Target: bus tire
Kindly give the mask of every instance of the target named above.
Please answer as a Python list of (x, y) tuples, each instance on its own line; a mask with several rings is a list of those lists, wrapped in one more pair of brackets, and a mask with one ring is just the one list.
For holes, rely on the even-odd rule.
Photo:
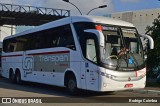
[(9, 73), (9, 78), (10, 82), (14, 83), (15, 81), (15, 76), (13, 70), (11, 69)]
[(21, 84), (22, 80), (21, 82), (21, 75), (19, 71), (16, 71), (15, 77), (15, 81), (17, 84)]
[(66, 85), (67, 83), (66, 87), (67, 85), (67, 90), (70, 95), (77, 95), (77, 91), (78, 92), (76, 78), (72, 75), (71, 75), (67, 77), (67, 81)]

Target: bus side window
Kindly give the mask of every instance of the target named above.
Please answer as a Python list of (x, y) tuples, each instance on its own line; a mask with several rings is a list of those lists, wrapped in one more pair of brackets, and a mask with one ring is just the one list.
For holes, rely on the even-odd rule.
[(66, 25), (62, 27), (59, 29), (58, 37), (59, 35), (58, 41), (59, 42), (57, 42), (59, 47), (65, 47), (69, 48), (73, 50), (76, 50), (73, 36), (70, 25)]
[(57, 46), (57, 40), (55, 40), (59, 38), (58, 37), (56, 34), (57, 32), (57, 28), (53, 28), (55, 29), (49, 29), (44, 32), (43, 38), (43, 42), (44, 48), (52, 48)]
[(97, 59), (96, 50), (95, 43), (94, 39), (87, 39), (86, 42), (86, 58), (89, 59), (89, 60), (94, 62), (97, 63)]
[(16, 39), (10, 39), (8, 40), (9, 39), (3, 41), (3, 51), (6, 52), (14, 52), (15, 48), (15, 43), (16, 45), (15, 40)]
[(6, 51), (10, 52), (13, 52), (14, 50), (14, 45), (8, 45), (8, 50)]

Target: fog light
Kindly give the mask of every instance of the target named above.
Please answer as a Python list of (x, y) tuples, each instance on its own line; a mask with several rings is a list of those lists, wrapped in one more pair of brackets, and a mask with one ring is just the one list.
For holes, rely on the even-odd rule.
[(103, 87), (107, 87), (107, 83), (103, 83)]

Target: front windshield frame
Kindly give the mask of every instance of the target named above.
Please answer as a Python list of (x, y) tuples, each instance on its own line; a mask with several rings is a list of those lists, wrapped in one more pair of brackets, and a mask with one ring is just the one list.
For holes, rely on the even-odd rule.
[[(125, 28), (135, 29), (137, 34), (138, 38), (139, 41), (141, 46), (141, 50), (143, 50), (142, 43), (141, 43), (139, 35), (135, 27), (128, 27), (122, 26), (112, 25), (100, 23), (86, 22), (76, 22), (73, 24), (78, 38), (82, 53), (83, 57), (86, 59), (87, 59), (85, 54), (84, 43), (80, 42), (84, 40), (80, 40), (83, 38), (84, 38), (85, 34), (84, 30), (93, 29), (97, 30), (102, 31), (100, 27), (97, 27), (97, 25), (102, 26), (106, 26), (115, 27), (119, 28), (119, 32), (120, 35), (122, 35), (122, 30), (120, 28)], [(95, 63), (91, 61), (92, 63), (101, 67), (102, 67), (116, 71), (133, 71), (131, 70), (135, 71), (141, 69), (145, 67), (144, 58), (144, 56), (142, 56), (143, 62), (144, 63), (140, 66), (132, 68), (128, 68), (128, 69), (125, 67), (116, 69), (117, 66), (116, 65), (114, 66), (107, 64), (102, 61), (102, 53), (101, 46), (99, 43), (97, 46), (97, 63)], [(125, 45), (123, 40), (121, 40), (121, 44), (122, 42), (124, 46)], [(104, 36), (104, 34), (101, 35), (103, 38)], [(100, 43), (100, 42), (102, 43), (101, 41), (97, 41)], [(96, 35), (99, 36), (101, 36), (100, 35)]]
[[(138, 41), (134, 44), (138, 43), (137, 44), (139, 48), (136, 49), (139, 51), (138, 55), (132, 54), (134, 53), (130, 53), (129, 54), (130, 50), (126, 49), (129, 55), (128, 54), (128, 58), (126, 55), (127, 60), (126, 58), (126, 64), (128, 65), (120, 67), (118, 62), (120, 61), (119, 57), (117, 55), (113, 55), (109, 57), (108, 62), (104, 62), (104, 57), (103, 57), (104, 55), (103, 54), (104, 50), (102, 46), (100, 47), (101, 57), (101, 61), (104, 67), (105, 66), (107, 68), (115, 70), (124, 71), (124, 70), (127, 71), (138, 70), (144, 68), (145, 64), (144, 59), (143, 47), (139, 36), (138, 32), (135, 27), (128, 27), (118, 26), (106, 25), (102, 25), (101, 23), (102, 29), (103, 35), (104, 33), (104, 38), (106, 38), (105, 36), (106, 36), (104, 32), (104, 30), (105, 30), (107, 29), (102, 27), (108, 27), (108, 29), (109, 29), (113, 32), (116, 30), (117, 31), (117, 35), (119, 38), (118, 42), (120, 42), (116, 45), (112, 45), (114, 46), (112, 47), (117, 46), (118, 46), (119, 43), (119, 50), (120, 52), (122, 48), (126, 48), (127, 46), (124, 35), (124, 31), (122, 30), (132, 30), (130, 31), (134, 30), (135, 32), (135, 40), (136, 40)], [(129, 65), (129, 62), (127, 61), (132, 61), (128, 59), (131, 57), (133, 62), (132, 64), (134, 65)], [(109, 62), (109, 58), (111, 61), (111, 57), (113, 61), (111, 62)], [(138, 59), (138, 63), (136, 57), (139, 56), (137, 57), (142, 59)], [(113, 37), (115, 37), (117, 36), (113, 35)], [(141, 61), (141, 62), (139, 65), (139, 61)], [(112, 35), (113, 34), (116, 34), (114, 33), (110, 34)], [(109, 51), (108, 55), (108, 57), (110, 52)], [(116, 41), (117, 40), (113, 41), (116, 42)], [(108, 51), (110, 50), (108, 49), (107, 49)]]

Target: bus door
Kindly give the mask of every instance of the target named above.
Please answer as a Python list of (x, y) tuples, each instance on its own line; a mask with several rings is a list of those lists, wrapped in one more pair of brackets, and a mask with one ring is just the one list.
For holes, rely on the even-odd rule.
[(86, 60), (86, 61), (81, 63), (81, 88), (84, 89), (94, 90), (98, 89), (98, 79), (97, 70), (97, 66), (90, 62), (91, 61)]
[(23, 56), (22, 60), (23, 58), (22, 63), (22, 67), (24, 71), (24, 77), (27, 77), (27, 75), (32, 73), (34, 66), (34, 60), (33, 56), (31, 56), (27, 55), (25, 51), (24, 51)]
[(87, 35), (86, 34), (87, 38), (86, 36), (81, 43), (82, 45), (82, 49), (84, 57), (86, 58), (81, 67), (81, 73), (85, 74), (85, 85), (84, 82), (83, 76), (82, 74), (81, 83), (84, 83), (82, 84), (81, 84), (83, 88), (84, 88), (86, 84), (86, 89), (93, 90), (97, 90), (98, 88), (98, 73), (97, 58), (97, 46), (96, 48), (98, 41), (97, 43), (96, 35), (92, 33), (86, 33)]

